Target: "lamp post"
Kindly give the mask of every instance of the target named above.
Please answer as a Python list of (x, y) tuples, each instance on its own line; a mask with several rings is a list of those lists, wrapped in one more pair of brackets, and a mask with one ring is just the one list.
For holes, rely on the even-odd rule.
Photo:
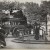
[(47, 34), (47, 15), (46, 17), (46, 36)]

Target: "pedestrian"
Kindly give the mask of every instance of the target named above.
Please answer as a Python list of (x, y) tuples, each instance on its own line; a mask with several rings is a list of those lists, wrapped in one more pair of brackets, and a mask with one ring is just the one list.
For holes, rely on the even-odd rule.
[(3, 30), (0, 24), (0, 45), (3, 49), (6, 45), (5, 37), (5, 33), (4, 28)]
[(39, 31), (40, 40), (42, 37), (42, 35), (43, 33), (41, 28)]
[(39, 30), (40, 28), (37, 22), (35, 22), (35, 39), (38, 40), (39, 40)]

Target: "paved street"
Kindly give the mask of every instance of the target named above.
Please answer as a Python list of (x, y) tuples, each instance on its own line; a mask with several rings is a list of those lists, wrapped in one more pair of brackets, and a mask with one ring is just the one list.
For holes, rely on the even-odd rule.
[[(2, 49), (50, 49), (50, 44), (33, 44), (23, 43), (19, 43), (12, 41), (16, 39), (15, 38), (14, 38), (10, 35), (6, 38), (6, 42), (7, 46), (4, 48)], [(18, 40), (16, 40), (16, 41), (17, 41)]]

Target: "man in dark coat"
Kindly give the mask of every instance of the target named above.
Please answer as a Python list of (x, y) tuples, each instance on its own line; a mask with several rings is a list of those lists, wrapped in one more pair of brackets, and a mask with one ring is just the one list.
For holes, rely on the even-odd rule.
[(0, 44), (2, 45), (0, 45), (2, 48), (6, 46), (5, 37), (5, 33), (4, 29), (1, 28), (1, 24), (0, 27)]
[(39, 31), (40, 27), (39, 27), (38, 23), (35, 22), (35, 39), (38, 40), (39, 40)]

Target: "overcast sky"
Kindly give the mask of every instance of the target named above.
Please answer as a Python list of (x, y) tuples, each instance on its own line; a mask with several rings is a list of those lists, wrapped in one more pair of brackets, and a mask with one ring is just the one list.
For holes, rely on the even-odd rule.
[[(42, 2), (40, 1), (45, 1), (43, 0), (5, 0), (6, 1), (14, 1), (25, 2), (32, 2), (40, 4)], [(3, 0), (1, 0), (0, 1), (5, 1)], [(48, 1), (50, 0), (45, 0), (47, 1)]]

